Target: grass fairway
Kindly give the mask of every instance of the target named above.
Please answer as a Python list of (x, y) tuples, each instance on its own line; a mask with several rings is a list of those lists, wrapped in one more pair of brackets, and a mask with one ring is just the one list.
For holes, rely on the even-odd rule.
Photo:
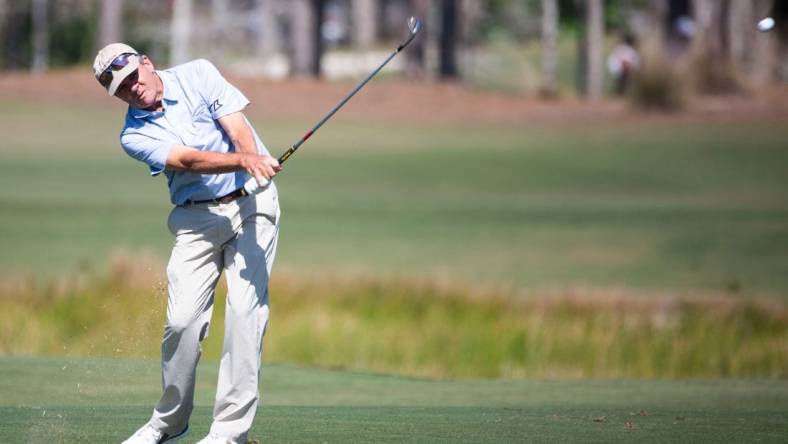
[[(278, 181), (283, 218), (277, 266), (303, 273), (359, 273), (378, 276), (449, 277), (477, 285), (510, 285), (521, 288), (592, 286), (787, 294), (788, 284), (788, 154), (788, 128), (767, 122), (606, 124), (551, 128), (411, 124), (351, 123), (340, 119), (327, 126), (290, 162)], [(121, 122), (120, 109), (102, 110), (10, 103), (0, 104), (0, 129), (6, 135), (0, 153), (0, 267), (41, 276), (71, 272), (81, 267), (100, 267), (114, 248), (150, 248), (165, 258), (172, 241), (165, 224), (169, 206), (164, 180), (149, 178), (145, 167), (123, 154), (116, 139)], [(254, 124), (273, 152), (280, 153), (309, 123), (261, 121)]]
[[(694, 381), (606, 380), (514, 380), (436, 381), (283, 366), (265, 366), (262, 386), (264, 402), (249, 437), (266, 442), (710, 442), (784, 442), (788, 429), (788, 380), (716, 380)], [(119, 442), (146, 420), (158, 395), (159, 375), (157, 362), (133, 360), (1, 357), (0, 370), (0, 443), (32, 443)], [(196, 442), (209, 428), (216, 369), (216, 363), (203, 363), (199, 371), (196, 406), (187, 443)]]

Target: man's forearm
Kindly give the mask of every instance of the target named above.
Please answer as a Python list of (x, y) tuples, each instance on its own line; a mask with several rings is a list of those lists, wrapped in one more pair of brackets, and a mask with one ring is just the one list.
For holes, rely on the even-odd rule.
[(206, 151), (202, 151), (186, 147), (177, 146), (172, 148), (167, 160), (167, 168), (173, 170), (187, 171), (208, 174), (214, 174), (231, 172), (245, 169), (243, 162), (243, 154), (231, 153), (221, 153)]
[(221, 117), (218, 121), (230, 139), (237, 153), (243, 153), (258, 154), (257, 144), (251, 128), (242, 112), (237, 112)]
[(245, 123), (234, 135), (235, 137), (231, 138), (233, 144), (237, 152), (242, 153), (258, 154), (256, 142), (251, 130)]
[(225, 173), (243, 170), (257, 179), (258, 183), (262, 183), (274, 177), (281, 168), (277, 160), (267, 155), (260, 155), (256, 153), (222, 153), (198, 150), (185, 146), (177, 145), (171, 148), (166, 163), (166, 168), (170, 170), (188, 171), (205, 174), (214, 174)]

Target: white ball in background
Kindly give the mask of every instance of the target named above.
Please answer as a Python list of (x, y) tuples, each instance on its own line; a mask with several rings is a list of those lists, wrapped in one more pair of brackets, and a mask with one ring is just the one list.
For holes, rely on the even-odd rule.
[(775, 23), (774, 19), (770, 17), (767, 17), (759, 21), (757, 26), (760, 32), (766, 32), (770, 30), (774, 27)]

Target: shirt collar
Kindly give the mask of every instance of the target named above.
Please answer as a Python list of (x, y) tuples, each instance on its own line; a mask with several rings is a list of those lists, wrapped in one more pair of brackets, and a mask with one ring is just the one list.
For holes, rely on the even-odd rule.
[[(178, 102), (176, 94), (175, 79), (171, 78), (171, 74), (165, 71), (158, 71), (157, 69), (156, 73), (162, 81), (163, 85), (163, 95), (162, 100), (165, 106), (169, 104), (173, 104)], [(132, 116), (139, 119), (147, 117), (151, 115), (157, 114), (157, 112), (148, 110), (129, 107), (129, 111)]]

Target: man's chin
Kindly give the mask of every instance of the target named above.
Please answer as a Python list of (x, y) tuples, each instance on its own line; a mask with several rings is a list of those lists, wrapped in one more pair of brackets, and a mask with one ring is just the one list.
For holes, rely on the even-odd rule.
[(155, 104), (148, 101), (142, 100), (134, 100), (130, 102), (130, 104), (133, 108), (143, 109), (147, 109), (153, 106)]

